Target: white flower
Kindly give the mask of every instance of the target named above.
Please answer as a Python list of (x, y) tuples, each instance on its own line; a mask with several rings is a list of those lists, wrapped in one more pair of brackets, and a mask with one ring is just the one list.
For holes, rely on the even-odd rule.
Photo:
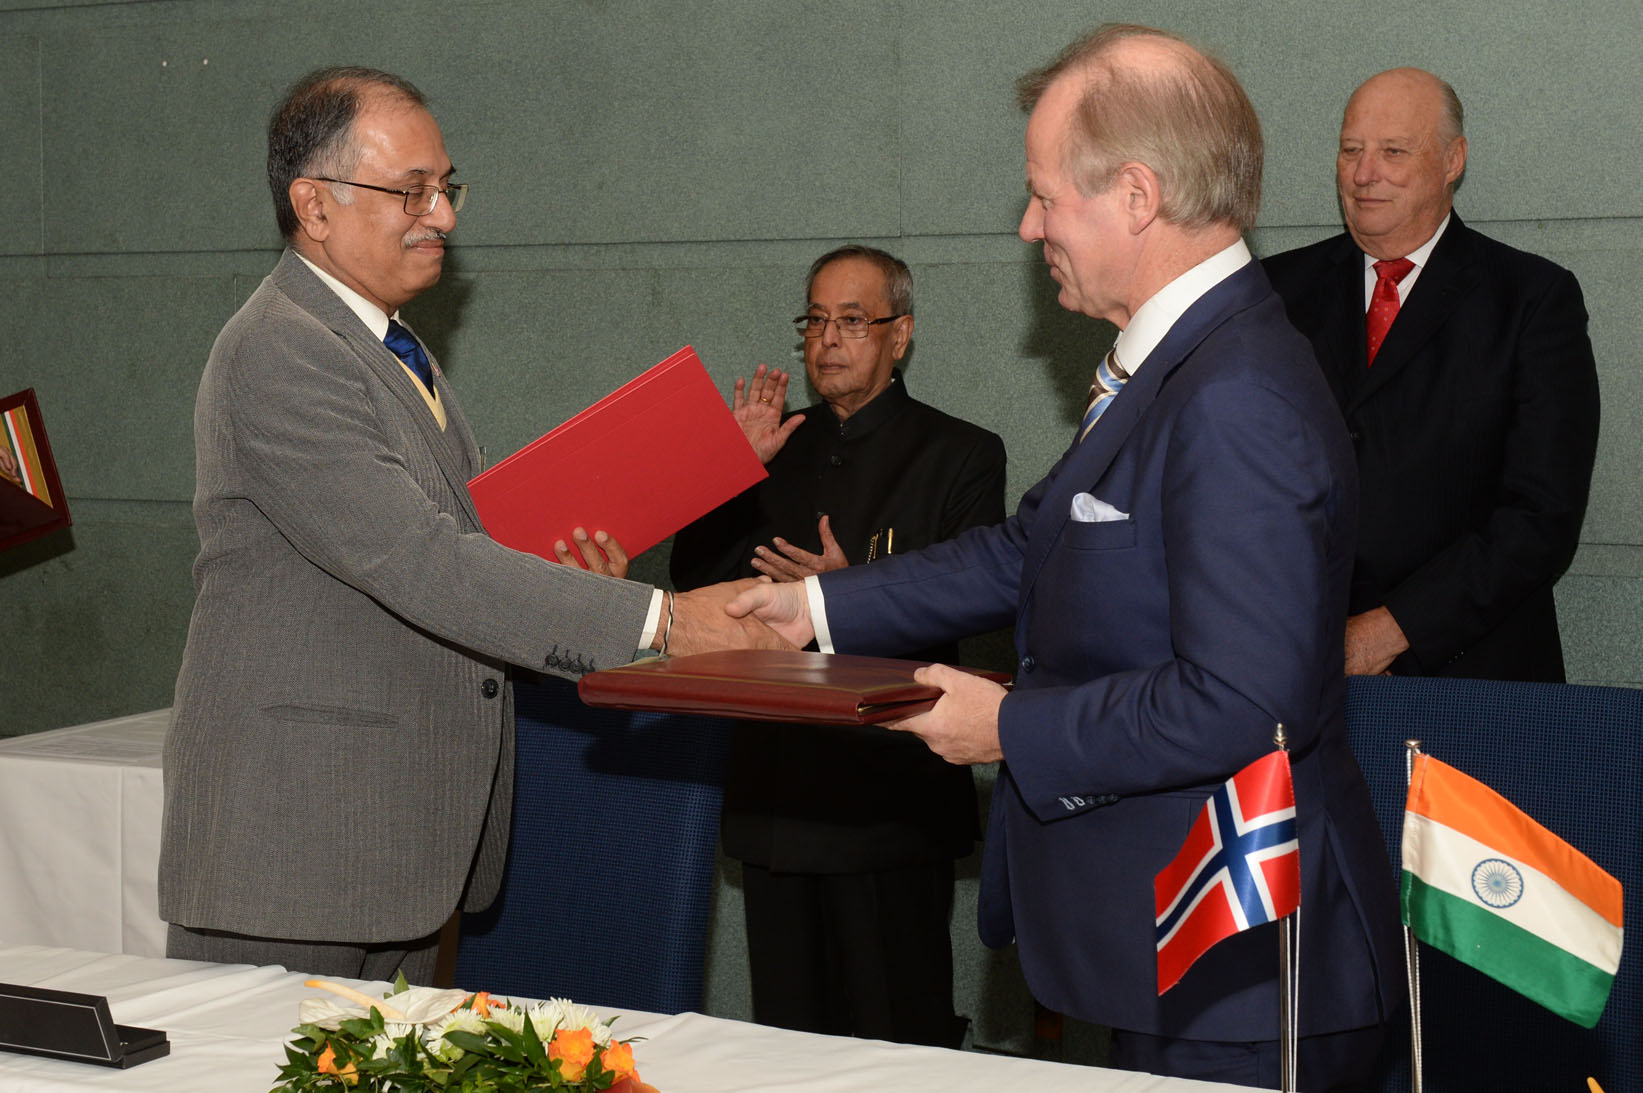
[(472, 1009), (463, 1008), (454, 1011), (438, 1022), (428, 1026), (427, 1045), (431, 1052), (453, 1062), (461, 1058), (464, 1050), (446, 1041), (445, 1037), (452, 1031), (465, 1032), (480, 1036), (487, 1035), (486, 1019)]
[(410, 1024), (391, 1022), (385, 1025), (384, 1032), (374, 1037), (371, 1042), (372, 1053), (371, 1058), (378, 1059), (385, 1057), (394, 1046), (416, 1027)]
[(499, 1007), (492, 1009), (490, 1020), (495, 1023), (501, 1025), (511, 1031), (517, 1033), (523, 1030), (525, 1019), (525, 1015), (520, 1009), (511, 1006), (505, 1008)]
[(602, 1047), (608, 1045), (611, 1037), (610, 1027), (591, 1009), (565, 999), (553, 999), (533, 1005), (529, 1011), (529, 1017), (538, 1037), (546, 1043), (558, 1029), (589, 1028), (592, 1032), (594, 1041)]

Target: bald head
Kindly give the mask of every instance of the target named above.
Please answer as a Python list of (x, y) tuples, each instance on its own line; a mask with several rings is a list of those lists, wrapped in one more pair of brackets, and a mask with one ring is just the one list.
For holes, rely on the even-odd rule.
[(1379, 260), (1403, 257), (1430, 239), (1451, 209), (1454, 187), (1464, 170), (1467, 150), (1461, 104), (1451, 86), (1432, 74), (1416, 68), (1397, 68), (1375, 75), (1353, 93), (1344, 111), (1337, 161), (1337, 185), (1346, 227), (1361, 248)]

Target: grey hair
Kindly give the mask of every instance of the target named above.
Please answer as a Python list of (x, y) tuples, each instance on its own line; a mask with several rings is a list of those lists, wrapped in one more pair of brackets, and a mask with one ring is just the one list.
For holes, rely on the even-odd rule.
[(892, 315), (912, 315), (914, 309), (913, 282), (910, 270), (902, 260), (882, 250), (859, 244), (849, 244), (830, 251), (815, 260), (810, 267), (805, 280), (805, 292), (807, 301), (816, 278), (823, 268), (838, 260), (849, 259), (863, 259), (877, 266), (884, 275)]

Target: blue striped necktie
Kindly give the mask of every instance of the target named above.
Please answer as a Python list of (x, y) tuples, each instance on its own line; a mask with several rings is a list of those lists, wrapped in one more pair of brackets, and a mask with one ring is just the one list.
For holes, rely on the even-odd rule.
[(425, 351), (415, 337), (404, 327), (395, 320), (390, 319), (387, 333), (384, 338), (384, 344), (410, 368), (431, 392), (433, 385), (431, 365)]
[(1079, 441), (1085, 438), (1101, 415), (1116, 397), (1123, 385), (1131, 376), (1119, 363), (1114, 350), (1110, 350), (1098, 367), (1089, 394), (1078, 437)]

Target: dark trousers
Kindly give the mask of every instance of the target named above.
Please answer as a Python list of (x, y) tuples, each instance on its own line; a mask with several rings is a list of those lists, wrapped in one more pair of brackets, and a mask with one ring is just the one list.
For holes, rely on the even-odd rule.
[(175, 959), (282, 966), (291, 971), (346, 978), (391, 981), (401, 971), (410, 985), (432, 985), (440, 934), (407, 941), (372, 944), (317, 942), (248, 936), (223, 931), (186, 928), (173, 923), (168, 926), (166, 956)]
[[(1279, 1088), (1281, 1059), (1278, 1041), (1236, 1042), (1207, 1041), (1156, 1036), (1114, 1029), (1109, 1066), (1120, 1069), (1269, 1089)], [(1372, 1093), (1378, 1087), (1373, 1077), (1379, 1052), (1385, 1037), (1385, 1025), (1375, 1026), (1332, 1034), (1301, 1037), (1297, 1048), (1296, 1088), (1303, 1093)]]
[(775, 873), (757, 866), (743, 865), (744, 893), (755, 1021), (763, 1024), (806, 1031), (950, 1047), (961, 1044), (967, 1022), (953, 1014), (953, 973), (949, 925), (954, 889), (954, 865), (949, 861), (867, 873), (824, 875)]

